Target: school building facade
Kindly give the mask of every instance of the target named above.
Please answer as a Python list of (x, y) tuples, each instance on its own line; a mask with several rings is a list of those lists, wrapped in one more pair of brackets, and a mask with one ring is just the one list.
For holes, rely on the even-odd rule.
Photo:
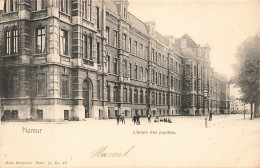
[(186, 34), (179, 38), (172, 36), (164, 36), (155, 30), (156, 26), (155, 22), (143, 22), (128, 11), (128, 0), (37, 0), (33, 1), (27, 0), (5, 0), (4, 9), (0, 10), (0, 82), (1, 118), (8, 120), (16, 119), (45, 120), (55, 121), (64, 120), (82, 120), (86, 118), (115, 118), (116, 114), (124, 113), (127, 118), (138, 114), (145, 117), (149, 112), (152, 116), (163, 115), (203, 115), (211, 111), (215, 114), (222, 114), (229, 113), (230, 104), (229, 97), (229, 84), (216, 74), (210, 66), (210, 45), (201, 46), (197, 44)]

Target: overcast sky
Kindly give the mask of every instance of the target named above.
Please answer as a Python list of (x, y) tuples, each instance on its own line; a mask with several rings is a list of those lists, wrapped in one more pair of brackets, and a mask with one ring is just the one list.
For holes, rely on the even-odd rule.
[(234, 73), (232, 67), (236, 60), (235, 61), (236, 47), (249, 37), (257, 34), (260, 30), (260, 1), (255, 0), (249, 1), (235, 1), (213, 0), (209, 1), (187, 0), (129, 0), (129, 11), (143, 21), (156, 21), (156, 30), (163, 35), (173, 35), (178, 38), (179, 37), (186, 33), (198, 44), (204, 45), (208, 43), (211, 47), (211, 65), (215, 71), (221, 74), (225, 74), (229, 79)]

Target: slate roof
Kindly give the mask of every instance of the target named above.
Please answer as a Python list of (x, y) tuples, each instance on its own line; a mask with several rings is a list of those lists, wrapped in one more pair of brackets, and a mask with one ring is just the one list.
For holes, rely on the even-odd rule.
[(117, 16), (118, 16), (118, 11), (115, 3), (111, 0), (106, 0), (106, 9), (110, 11)]
[(129, 12), (128, 13), (128, 19), (131, 24), (132, 24), (132, 28), (133, 27), (142, 33), (148, 36), (148, 34), (145, 23), (140, 20), (132, 14)]
[(156, 31), (155, 32), (155, 37), (158, 41), (167, 46), (169, 45), (167, 44), (169, 44), (167, 39), (162, 35)]

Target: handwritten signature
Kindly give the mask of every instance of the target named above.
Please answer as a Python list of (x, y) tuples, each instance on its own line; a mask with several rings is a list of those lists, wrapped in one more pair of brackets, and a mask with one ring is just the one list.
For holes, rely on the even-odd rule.
[(129, 156), (129, 154), (135, 147), (136, 146), (131, 146), (127, 151), (123, 152), (114, 152), (108, 151), (108, 146), (102, 146), (102, 147), (92, 152), (94, 154), (90, 157), (94, 158), (95, 157), (125, 157)]

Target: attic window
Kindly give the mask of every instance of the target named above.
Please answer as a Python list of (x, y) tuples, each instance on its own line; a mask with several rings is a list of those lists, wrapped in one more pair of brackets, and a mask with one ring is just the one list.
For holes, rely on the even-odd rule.
[(185, 39), (181, 39), (181, 48), (186, 48), (187, 46), (187, 40)]

